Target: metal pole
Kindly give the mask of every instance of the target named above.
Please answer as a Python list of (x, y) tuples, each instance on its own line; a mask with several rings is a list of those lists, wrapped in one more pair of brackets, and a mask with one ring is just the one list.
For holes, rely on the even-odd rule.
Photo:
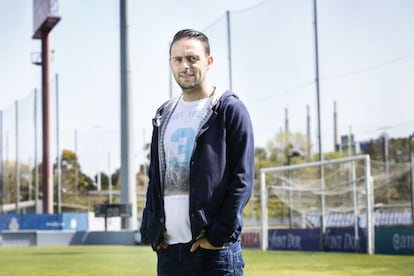
[(410, 161), (411, 165), (411, 213), (412, 225), (414, 225), (414, 151), (413, 153), (414, 149), (413, 144), (414, 134), (409, 137)]
[(55, 74), (55, 78), (56, 100), (56, 140), (57, 162), (57, 173), (56, 171), (57, 179), (57, 189), (58, 189), (57, 193), (58, 201), (57, 205), (59, 215), (62, 211), (62, 188), (61, 167), (61, 162), (60, 141), (60, 112), (59, 97), (59, 93), (58, 74)]
[(34, 114), (33, 118), (34, 122), (34, 136), (35, 134), (34, 141), (34, 160), (35, 180), (35, 206), (36, 214), (40, 213), (39, 206), (39, 173), (38, 154), (38, 147), (37, 149), (38, 143), (38, 134), (37, 129), (38, 131), (37, 120), (37, 110), (38, 110), (37, 106), (38, 100), (37, 101), (38, 94), (37, 89), (35, 89), (34, 110)]
[(27, 192), (28, 196), (27, 200), (30, 201), (32, 200), (32, 180), (30, 171), (32, 160), (29, 156), (28, 160), (27, 164), (28, 164), (27, 183)]
[(366, 155), (365, 158), (365, 177), (364, 175), (365, 180), (366, 192), (367, 214), (367, 253), (370, 254), (374, 254), (375, 250), (374, 245), (375, 247), (375, 242), (373, 219), (372, 215), (374, 210), (373, 209), (373, 180), (371, 176), (370, 160), (369, 155)]
[(8, 177), (9, 173), (9, 168), (10, 168), (7, 164), (8, 159), (9, 161), (9, 133), (10, 132), (6, 131), (5, 136), (5, 160), (6, 162), (4, 167), (3, 168), (3, 172), (4, 176), (3, 180), (4, 200), (4, 204), (8, 203), (9, 201), (9, 194), (10, 178)]
[(337, 151), (338, 141), (337, 143), (338, 133), (338, 128), (337, 124), (338, 120), (337, 109), (336, 101), (334, 101), (334, 111), (333, 115), (334, 119), (334, 135), (333, 139), (334, 151), (335, 152)]
[[(320, 99), (319, 76), (319, 69), (318, 46), (318, 39), (317, 16), (317, 0), (314, 0), (314, 32), (315, 54), (315, 83), (316, 87), (317, 109), (318, 131), (317, 137), (318, 136), (319, 161), (323, 161), (322, 141), (321, 130), (321, 120)], [(324, 169), (321, 164), (320, 169), (321, 194), (320, 202), (321, 208), (321, 249), (324, 250), (325, 228), (325, 194)]]
[(261, 248), (262, 250), (266, 250), (268, 246), (268, 223), (267, 202), (267, 198), (265, 176), (265, 172), (261, 170), (260, 175), (260, 187), (261, 207), (261, 219), (262, 223), (261, 228)]
[(310, 121), (311, 123), (310, 114), (310, 108), (308, 104), (307, 107), (307, 115), (306, 119), (307, 131), (307, 137), (306, 146), (307, 144), (306, 153), (306, 160), (308, 163), (311, 159), (311, 134)]
[[(356, 252), (359, 247), (359, 243), (358, 222), (358, 204), (357, 199), (358, 201), (357, 193), (356, 172), (355, 163), (353, 160), (350, 164), (350, 180), (352, 184), (353, 192), (353, 206), (354, 222), (354, 226), (355, 248)], [(352, 129), (350, 125), (349, 129), (348, 140), (348, 157), (351, 157), (352, 155), (353, 140), (351, 140), (352, 136)]]
[(112, 204), (113, 200), (112, 189), (112, 185), (111, 168), (111, 156), (110, 151), (107, 152), (108, 164), (108, 182), (109, 198), (109, 203)]
[[(293, 214), (292, 203), (292, 192), (293, 186), (291, 183), (291, 172), (292, 171), (288, 170), (288, 190), (289, 188), (288, 193), (289, 217), (289, 229), (292, 229), (293, 224), (292, 223)], [(289, 167), (291, 165), (291, 161), (292, 155), (289, 151), (287, 158), (287, 161)]]
[(0, 110), (0, 214), (1, 214), (5, 211), (3, 210), (4, 200), (4, 191), (5, 193), (3, 178), (4, 174), (3, 167), (3, 161), (4, 163), (3, 156), (3, 112), (4, 111)]
[(43, 138), (42, 146), (43, 155), (42, 170), (42, 175), (43, 205), (43, 213), (49, 214), (53, 214), (53, 177), (50, 154), (50, 104), (49, 81), (49, 33), (46, 33), (42, 39), (42, 112), (42, 135), (43, 133), (42, 140)]
[(132, 216), (128, 218), (122, 218), (122, 229), (135, 230), (137, 227), (137, 214), (136, 187), (133, 160), (133, 141), (132, 102), (132, 89), (131, 91), (130, 86), (129, 43), (129, 34), (130, 28), (129, 17), (130, 19), (129, 12), (130, 0), (120, 0), (120, 61), (121, 101), (121, 156), (121, 197), (122, 203), (131, 204)]
[(96, 144), (96, 186), (98, 191), (101, 191), (101, 173), (102, 171), (100, 167), (100, 144), (101, 144), (100, 142), (102, 137), (103, 132), (101, 131), (100, 130), (102, 126), (100, 125), (95, 126), (95, 127), (98, 138)]
[(316, 88), (317, 108), (318, 132), (317, 136), (318, 136), (319, 161), (322, 161), (323, 157), (322, 154), (322, 148), (321, 129), (320, 98), (319, 77), (318, 45), (318, 38), (317, 17), (317, 2), (318, 1), (314, 0), (314, 32), (315, 54), (315, 84)]
[(230, 16), (230, 12), (228, 9), (226, 13), (227, 25), (227, 29), (228, 55), (228, 61), (229, 79), (229, 87), (231, 91), (233, 90), (232, 71), (232, 62), (231, 43), (231, 33)]
[(16, 209), (16, 213), (20, 213), (20, 205), (19, 207), (20, 199), (20, 178), (19, 149), (19, 115), (18, 117), (19, 110), (18, 105), (18, 101), (16, 101), (15, 104), (15, 144), (16, 142), (15, 149), (16, 160), (15, 163), (15, 182), (16, 180), (15, 194), (16, 198), (15, 199)]
[(79, 187), (78, 188), (79, 184), (78, 175), (79, 174), (78, 163), (78, 151), (77, 147), (78, 141), (77, 143), (78, 138), (77, 129), (75, 129), (74, 134), (74, 149), (76, 158), (75, 161), (75, 183), (76, 195), (78, 195)]
[(391, 186), (389, 175), (389, 145), (388, 134), (386, 133), (384, 133), (383, 138), (383, 143), (384, 161), (385, 170), (386, 182), (386, 200), (387, 204), (390, 204), (390, 184)]

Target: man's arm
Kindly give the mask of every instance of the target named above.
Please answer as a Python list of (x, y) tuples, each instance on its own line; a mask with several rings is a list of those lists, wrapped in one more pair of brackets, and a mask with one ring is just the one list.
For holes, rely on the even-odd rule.
[(240, 230), (242, 225), (239, 225), (241, 221), (242, 211), (249, 199), (252, 191), (254, 180), (254, 141), (251, 121), (247, 110), (241, 101), (237, 101), (226, 110), (226, 121), (228, 160), (227, 160), (230, 171), (228, 190), (222, 206), (220, 210), (215, 218), (211, 228), (206, 233), (206, 239), (213, 247), (221, 247), (227, 242), (235, 231)]

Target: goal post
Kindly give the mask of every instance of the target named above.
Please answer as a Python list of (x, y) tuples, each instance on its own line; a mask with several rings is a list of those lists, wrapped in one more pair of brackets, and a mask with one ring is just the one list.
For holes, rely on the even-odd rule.
[[(312, 213), (312, 217), (319, 217), (320, 221), (314, 224), (321, 229), (321, 245), (325, 238), (325, 230), (326, 212), (333, 215), (343, 210), (342, 218), (347, 211), (351, 217), (354, 228), (355, 239), (358, 239), (358, 229), (363, 225), (366, 235), (366, 253), (373, 254), (375, 250), (374, 245), (373, 188), (373, 181), (371, 176), (370, 159), (369, 155), (358, 155), (342, 158), (285, 166), (266, 168), (260, 169), (261, 235), (261, 250), (267, 250), (269, 242), (269, 203), (269, 195), (273, 195), (289, 207), (289, 228), (293, 226), (292, 220), (298, 221), (298, 215), (291, 219), (292, 209), (303, 217)], [(322, 179), (318, 174), (311, 174), (310, 170), (316, 170), (326, 169), (336, 173), (335, 177), (323, 175)], [(335, 202), (338, 206), (327, 207), (325, 197), (329, 197), (329, 203)], [(359, 210), (364, 210), (364, 223), (360, 223), (361, 218)], [(294, 200), (291, 194), (298, 193)], [(357, 173), (354, 166), (358, 168)], [(273, 207), (272, 212), (276, 212)]]

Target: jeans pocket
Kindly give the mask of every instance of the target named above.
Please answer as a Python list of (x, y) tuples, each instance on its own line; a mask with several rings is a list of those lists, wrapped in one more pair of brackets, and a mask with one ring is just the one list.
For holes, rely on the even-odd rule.
[(200, 272), (196, 275), (232, 275), (231, 272), (233, 271), (232, 267), (232, 263), (231, 255), (228, 248), (218, 250), (214, 250), (199, 248), (194, 252), (194, 262), (198, 272)]
[(240, 250), (236, 250), (238, 251), (233, 252), (233, 261), (234, 275), (243, 275), (243, 270), (245, 266), (245, 263), (242, 255), (242, 251)]
[(245, 265), (239, 240), (234, 243), (227, 244), (223, 249), (216, 250), (212, 250), (199, 247), (194, 253), (194, 266), (197, 272), (195, 275), (218, 275), (222, 276), (227, 275), (235, 275), (239, 276), (243, 275), (243, 270)]

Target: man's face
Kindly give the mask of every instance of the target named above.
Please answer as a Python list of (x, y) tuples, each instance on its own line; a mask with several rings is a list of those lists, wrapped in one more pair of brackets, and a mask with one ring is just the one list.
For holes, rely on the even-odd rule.
[(196, 39), (182, 39), (175, 42), (171, 47), (170, 60), (170, 68), (179, 86), (182, 88), (183, 92), (192, 90), (196, 90), (202, 86), (205, 80), (206, 74), (210, 67), (213, 61), (212, 57), (207, 55), (202, 43)]

